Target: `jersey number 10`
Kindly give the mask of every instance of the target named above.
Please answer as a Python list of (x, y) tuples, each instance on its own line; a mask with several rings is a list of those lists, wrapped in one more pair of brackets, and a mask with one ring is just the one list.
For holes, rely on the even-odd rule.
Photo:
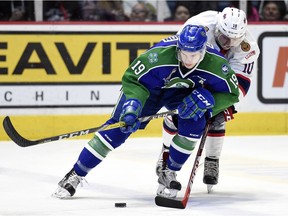
[(252, 71), (254, 66), (254, 62), (246, 64), (245, 64), (243, 72), (249, 74), (251, 74)]

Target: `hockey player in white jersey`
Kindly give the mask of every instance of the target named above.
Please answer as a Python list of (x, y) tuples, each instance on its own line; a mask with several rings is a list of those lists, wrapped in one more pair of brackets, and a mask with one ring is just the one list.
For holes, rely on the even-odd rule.
[[(237, 8), (227, 7), (222, 12), (212, 11), (203, 12), (188, 19), (178, 32), (178, 33), (182, 31), (183, 27), (189, 24), (205, 26), (208, 38), (208, 43), (223, 54), (228, 60), (232, 69), (235, 71), (239, 83), (240, 95), (239, 100), (241, 100), (248, 92), (253, 74), (256, 68), (255, 64), (259, 55), (260, 51), (257, 44), (251, 34), (247, 29), (247, 21), (245, 12)], [(226, 122), (234, 118), (232, 114), (236, 112), (234, 106), (227, 109), (213, 118), (212, 122), (205, 145), (206, 151), (206, 156), (204, 166), (204, 172), (203, 181), (207, 186), (208, 192), (210, 192), (213, 185), (218, 184), (219, 168), (219, 159), (224, 141)], [(162, 168), (166, 166), (165, 162), (169, 156), (168, 146), (171, 142), (171, 138), (177, 133), (177, 127), (174, 123), (177, 116), (166, 117), (163, 123), (163, 148), (156, 166), (156, 174), (158, 175)]]

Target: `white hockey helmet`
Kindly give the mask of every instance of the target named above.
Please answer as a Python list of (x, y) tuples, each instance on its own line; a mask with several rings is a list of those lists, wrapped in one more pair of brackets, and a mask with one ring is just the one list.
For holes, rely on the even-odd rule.
[(219, 15), (218, 19), (218, 23), (217, 27), (221, 32), (223, 34), (229, 38), (232, 39), (236, 39), (240, 38), (245, 35), (247, 28), (247, 21), (245, 12), (239, 9), (231, 7), (226, 7)]

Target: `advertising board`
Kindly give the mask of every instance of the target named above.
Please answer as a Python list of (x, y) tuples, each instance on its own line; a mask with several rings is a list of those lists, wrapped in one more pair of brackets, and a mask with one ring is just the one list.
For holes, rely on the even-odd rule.
[[(2, 118), (6, 115), (19, 116), (22, 122), (33, 117), (37, 122), (41, 116), (42, 122), (54, 121), (51, 127), (57, 132), (63, 127), (72, 130), (75, 125), (86, 127), (87, 123), (91, 119), (91, 124), (96, 124), (91, 115), (100, 123), (107, 119), (117, 101), (121, 86), (121, 78), (126, 69), (135, 58), (158, 41), (177, 32), (180, 25), (160, 24), (132, 25), (110, 24), (97, 25), (91, 24), (42, 24), (16, 25), (2, 24), (0, 30), (0, 107)], [(261, 51), (258, 61), (254, 66), (257, 70), (253, 77), (249, 92), (243, 101), (237, 105), (238, 114), (231, 125), (232, 131), (251, 134), (257, 133), (268, 134), (288, 133), (288, 45), (287, 41), (288, 35), (288, 27), (284, 24), (257, 24), (248, 26), (248, 28), (258, 43)], [(152, 131), (161, 131), (161, 124), (160, 119)], [(73, 121), (76, 115), (81, 115), (81, 121), (77, 120)], [(55, 118), (59, 119), (60, 125), (55, 124)], [(63, 121), (63, 115), (67, 116), (67, 121)], [(89, 115), (84, 121), (83, 115)], [(273, 120), (267, 122), (267, 118)]]

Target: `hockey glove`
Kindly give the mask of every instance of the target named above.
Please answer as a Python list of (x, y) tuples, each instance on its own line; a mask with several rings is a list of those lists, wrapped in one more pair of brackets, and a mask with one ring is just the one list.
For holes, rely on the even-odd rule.
[(233, 114), (237, 113), (237, 112), (234, 106), (232, 106), (228, 108), (222, 112), (218, 114), (212, 118), (212, 123), (214, 126), (218, 126), (222, 124), (223, 122), (227, 122), (234, 119), (234, 118)]
[(207, 112), (208, 118), (212, 118), (212, 107), (214, 106), (215, 102), (213, 97), (211, 93), (207, 90), (203, 88), (198, 88), (194, 90), (193, 90), (191, 94), (183, 99), (183, 101), (178, 107), (178, 113), (180, 117), (184, 119), (188, 119), (192, 118), (195, 122), (196, 121), (200, 118)]
[(122, 111), (120, 115), (120, 121), (124, 121), (126, 125), (125, 127), (121, 127), (120, 130), (124, 133), (132, 133), (139, 129), (140, 125), (138, 118), (140, 115), (142, 110), (142, 106), (140, 101), (136, 99), (128, 99), (124, 104), (122, 108)]

